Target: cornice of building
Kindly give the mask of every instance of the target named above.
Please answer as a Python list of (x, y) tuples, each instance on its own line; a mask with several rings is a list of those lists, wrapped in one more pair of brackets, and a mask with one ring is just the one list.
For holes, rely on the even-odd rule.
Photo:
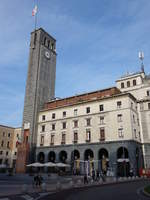
[[(71, 104), (68, 104), (64, 105), (51, 108), (45, 108), (39, 111), (39, 112), (43, 112), (51, 110), (55, 110), (57, 109), (64, 108), (77, 105), (85, 104), (93, 102), (102, 101), (100, 100), (105, 100), (113, 98), (115, 98), (123, 96), (127, 96), (133, 100), (133, 101), (137, 102), (137, 100), (131, 93), (127, 92), (119, 92), (121, 93), (110, 95), (112, 96), (107, 96), (100, 98), (92, 99), (80, 102), (76, 102)], [(63, 98), (62, 100), (64, 100)]]

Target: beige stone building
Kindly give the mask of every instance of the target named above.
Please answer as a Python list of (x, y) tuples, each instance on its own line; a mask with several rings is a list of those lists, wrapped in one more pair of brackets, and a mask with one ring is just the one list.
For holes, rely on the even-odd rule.
[[(134, 74), (129, 74), (117, 80), (117, 87), (110, 88), (74, 96), (62, 99), (58, 99), (45, 103), (45, 107), (39, 112), (38, 125), (38, 131), (36, 157), (37, 161), (44, 162), (50, 161), (71, 163), (72, 159), (80, 159), (82, 162), (91, 158), (96, 161), (102, 160), (105, 156), (109, 162), (109, 167), (115, 171), (120, 175), (124, 169), (123, 162), (124, 160), (126, 163), (126, 172), (127, 174), (132, 167), (134, 169), (134, 173), (138, 175), (139, 168), (144, 166), (146, 167), (150, 167), (149, 157), (150, 159), (150, 77), (143, 72), (139, 72)], [(95, 167), (99, 167), (96, 163)]]
[(2, 125), (0, 125), (0, 165), (3, 164), (4, 164), (8, 167), (12, 167), (15, 168), (17, 156), (17, 142), (20, 137), (21, 139), (21, 128), (15, 128)]

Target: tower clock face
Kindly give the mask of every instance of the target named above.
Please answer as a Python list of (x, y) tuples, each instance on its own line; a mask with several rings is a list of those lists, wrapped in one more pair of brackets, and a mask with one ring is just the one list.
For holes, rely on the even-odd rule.
[(47, 51), (45, 51), (45, 57), (48, 59), (50, 59), (50, 53)]

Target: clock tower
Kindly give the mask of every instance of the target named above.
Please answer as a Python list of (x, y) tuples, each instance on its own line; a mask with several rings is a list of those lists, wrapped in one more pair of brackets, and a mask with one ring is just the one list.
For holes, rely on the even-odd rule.
[(29, 58), (28, 70), (26, 86), (26, 90), (24, 103), (23, 122), (23, 133), (25, 134), (26, 133), (24, 141), (26, 141), (29, 145), (30, 150), (29, 151), (29, 159), (28, 157), (29, 162), (33, 162), (34, 160), (34, 156), (37, 139), (37, 123), (38, 111), (43, 107), (44, 103), (54, 98), (55, 94), (55, 85), (56, 63), (56, 40), (45, 31), (41, 28), (40, 28), (35, 31), (31, 33), (30, 51)]

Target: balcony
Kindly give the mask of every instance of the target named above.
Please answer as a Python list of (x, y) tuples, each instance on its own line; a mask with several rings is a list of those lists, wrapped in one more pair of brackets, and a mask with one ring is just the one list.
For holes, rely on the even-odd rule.
[(50, 146), (54, 146), (54, 142), (52, 142), (51, 141)]

